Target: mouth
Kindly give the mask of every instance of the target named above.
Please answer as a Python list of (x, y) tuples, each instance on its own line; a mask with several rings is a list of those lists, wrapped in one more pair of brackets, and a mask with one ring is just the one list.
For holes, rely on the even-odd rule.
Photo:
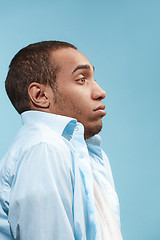
[(105, 107), (105, 105), (103, 104), (99, 106), (95, 109), (94, 108), (94, 112), (96, 112), (102, 115), (103, 116), (107, 115), (106, 114)]

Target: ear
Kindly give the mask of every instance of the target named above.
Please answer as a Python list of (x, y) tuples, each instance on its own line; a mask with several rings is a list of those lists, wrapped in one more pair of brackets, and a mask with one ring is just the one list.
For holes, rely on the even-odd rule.
[(47, 85), (40, 84), (35, 82), (33, 82), (29, 85), (28, 90), (28, 92), (31, 102), (33, 108), (49, 108), (50, 102), (48, 88), (49, 90), (49, 86)]

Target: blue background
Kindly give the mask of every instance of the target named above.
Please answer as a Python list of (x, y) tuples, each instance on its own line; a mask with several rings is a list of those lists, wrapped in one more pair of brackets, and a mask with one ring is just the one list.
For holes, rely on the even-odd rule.
[(160, 90), (160, 1), (138, 0), (133, 1), (121, 0), (115, 0), (97, 1), (91, 0), (37, 1), (10, 1), (0, 2), (0, 105), (1, 109), (0, 118), (0, 158), (4, 155), (12, 139), (21, 125), (20, 117), (12, 107), (6, 95), (4, 88), (4, 83), (8, 69), (9, 62), (16, 53), (23, 47), (31, 43), (46, 40), (61, 40), (68, 41), (76, 45), (81, 52), (85, 54), (96, 68), (95, 77), (96, 81), (106, 90), (107, 96), (104, 102), (106, 104), (107, 114), (103, 121), (104, 125), (103, 131), (101, 134), (103, 141), (103, 148), (109, 157), (115, 181), (116, 188), (119, 196), (121, 209), (121, 221), (123, 238), (127, 240), (156, 240), (160, 239), (160, 229), (159, 225), (160, 221), (160, 189), (159, 185), (160, 179), (159, 171), (160, 165), (160, 130), (159, 126), (160, 120), (159, 94)]

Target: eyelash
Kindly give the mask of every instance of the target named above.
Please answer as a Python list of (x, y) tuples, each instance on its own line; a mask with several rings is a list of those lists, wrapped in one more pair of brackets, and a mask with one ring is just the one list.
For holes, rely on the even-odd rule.
[[(78, 82), (84, 83), (86, 80), (86, 78), (84, 77), (81, 78), (76, 80)], [(83, 80), (82, 82), (80, 81)]]

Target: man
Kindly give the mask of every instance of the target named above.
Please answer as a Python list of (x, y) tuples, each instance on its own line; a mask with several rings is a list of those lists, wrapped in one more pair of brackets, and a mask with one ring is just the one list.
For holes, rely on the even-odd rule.
[(108, 159), (100, 147), (100, 138), (97, 134), (102, 130), (102, 119), (106, 114), (104, 105), (101, 101), (105, 98), (105, 93), (93, 79), (94, 68), (85, 56), (78, 51), (76, 47), (68, 43), (57, 41), (47, 41), (29, 45), (18, 52), (11, 62), (5, 85), (7, 93), (16, 110), (21, 114), (23, 125), (5, 156), (0, 162), (0, 240), (12, 239), (29, 240), (70, 240), (74, 239), (79, 240), (122, 239), (119, 227), (120, 223), (119, 216), (119, 203), (115, 189)]

